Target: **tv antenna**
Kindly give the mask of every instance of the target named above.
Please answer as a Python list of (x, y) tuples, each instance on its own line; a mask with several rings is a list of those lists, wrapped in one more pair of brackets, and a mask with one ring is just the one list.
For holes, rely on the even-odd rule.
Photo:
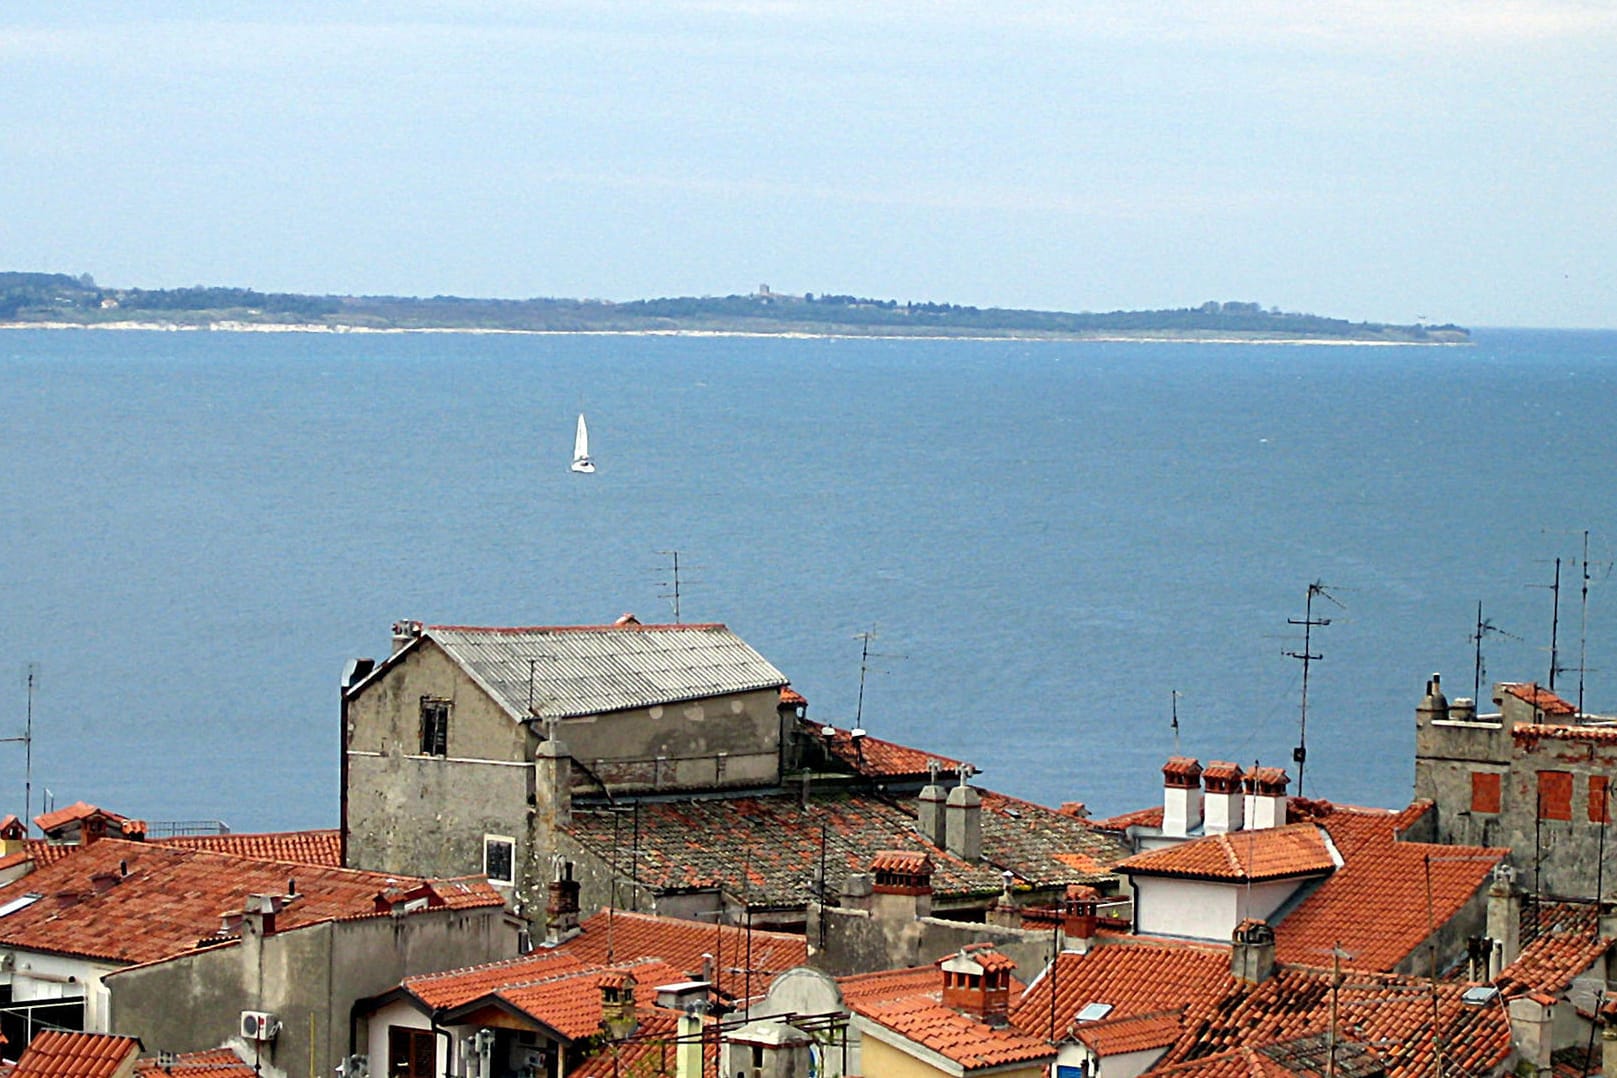
[(1548, 588), (1552, 594), (1552, 615), (1550, 631), (1550, 658), (1547, 688), (1552, 694), (1555, 689), (1555, 676), (1560, 669), (1558, 644), (1559, 603), (1562, 559), (1558, 556), (1554, 560), (1554, 574), (1550, 585), (1530, 585), (1535, 587)]
[(1473, 701), (1480, 700), (1480, 685), (1485, 672), (1485, 667), (1482, 649), (1482, 641), (1489, 633), (1520, 641), (1521, 638), (1500, 628), (1490, 620), (1486, 620), (1483, 615), (1483, 605), (1480, 599), (1477, 603), (1477, 614), (1475, 628), (1469, 639), (1474, 643), (1474, 678)]
[(905, 658), (905, 656), (872, 652), (869, 645), (871, 641), (877, 638), (875, 623), (867, 632), (855, 634), (853, 638), (862, 641), (859, 685), (853, 730), (863, 733), (862, 714), (862, 706), (867, 676), (870, 671), (870, 658)]
[(1171, 726), (1173, 734), (1173, 752), (1176, 756), (1180, 754), (1180, 727), (1177, 712), (1177, 699), (1180, 693), (1176, 689), (1171, 691)]
[(31, 825), (32, 816), (31, 807), (32, 716), (34, 700), (38, 685), (39, 675), (39, 663), (29, 662), (24, 666), (23, 677), (26, 695), (25, 726), (24, 733), (19, 736), (0, 738), (0, 743), (22, 743), (25, 750), (25, 801), (22, 821), (26, 832)]
[(680, 551), (676, 549), (656, 550), (657, 555), (670, 559), (670, 570), (668, 579), (659, 582), (666, 590), (659, 593), (659, 598), (667, 599), (671, 601), (675, 624), (681, 624), (682, 579), (681, 570)]
[[(1591, 579), (1589, 555), (1589, 532), (1586, 528), (1582, 534), (1580, 634), (1579, 670), (1577, 713), (1580, 718), (1584, 715), (1584, 696), (1587, 649), (1587, 623), (1589, 586)], [(1603, 564), (1603, 577), (1610, 574), (1611, 563), (1607, 562)]]
[(1314, 601), (1317, 595), (1342, 609), (1346, 609), (1331, 593), (1327, 586), (1317, 579), (1307, 587), (1304, 619), (1288, 619), (1288, 624), (1304, 627), (1304, 641), (1302, 652), (1286, 651), (1284, 655), (1300, 660), (1302, 664), (1302, 681), (1298, 745), (1292, 755), (1298, 769), (1298, 796), (1302, 796), (1304, 791), (1304, 770), (1306, 758), (1306, 725), (1308, 709), (1308, 689), (1311, 662), (1323, 659), (1323, 655), (1311, 651), (1311, 633), (1313, 628), (1328, 626), (1331, 622), (1331, 618), (1315, 618), (1312, 612)]

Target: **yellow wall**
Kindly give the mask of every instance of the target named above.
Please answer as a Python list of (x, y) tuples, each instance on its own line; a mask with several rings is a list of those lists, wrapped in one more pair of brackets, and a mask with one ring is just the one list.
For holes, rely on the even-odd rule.
[[(959, 1070), (943, 1071), (879, 1040), (867, 1031), (861, 1038), (861, 1069), (864, 1075), (874, 1078), (937, 1078), (942, 1075), (958, 1076)], [(1040, 1064), (1031, 1064), (1021, 1067), (992, 1071), (993, 1078), (1047, 1078), (1047, 1068)]]

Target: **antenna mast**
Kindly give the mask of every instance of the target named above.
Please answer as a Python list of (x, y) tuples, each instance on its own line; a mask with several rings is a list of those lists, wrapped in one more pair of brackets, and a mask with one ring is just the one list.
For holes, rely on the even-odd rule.
[(1177, 699), (1179, 694), (1177, 690), (1171, 690), (1171, 705), (1173, 740), (1173, 751), (1176, 756), (1180, 754), (1180, 728), (1177, 713)]
[(1584, 684), (1586, 660), (1588, 592), (1590, 579), (1588, 557), (1588, 545), (1589, 533), (1586, 528), (1583, 532), (1583, 544), (1581, 570), (1580, 642), (1577, 715), (1580, 722), (1584, 714)]
[(856, 638), (862, 639), (862, 650), (860, 668), (860, 677), (854, 724), (855, 729), (862, 730), (862, 704), (868, 667), (869, 651), (869, 642), (876, 636), (874, 622), (871, 629), (863, 633), (856, 634)]
[(1340, 606), (1321, 582), (1317, 580), (1308, 586), (1305, 601), (1305, 619), (1288, 619), (1288, 624), (1304, 626), (1304, 643), (1302, 652), (1287, 651), (1284, 655), (1300, 660), (1302, 664), (1302, 677), (1299, 734), (1299, 742), (1292, 755), (1298, 769), (1298, 796), (1302, 796), (1304, 791), (1304, 772), (1306, 757), (1306, 728), (1310, 666), (1312, 662), (1323, 658), (1322, 654), (1313, 653), (1311, 649), (1311, 628), (1328, 626), (1332, 620), (1328, 618), (1315, 618), (1312, 613), (1312, 606), (1316, 594)]
[(1475, 630), (1471, 637), (1475, 648), (1473, 701), (1481, 700), (1480, 685), (1485, 669), (1481, 645), (1483, 638), (1491, 633), (1517, 640), (1521, 638), (1502, 629), (1483, 617), (1483, 603), (1479, 600), (1477, 604), (1477, 617)]
[(35, 694), (37, 689), (39, 666), (38, 662), (28, 662), (24, 669), (24, 676), (26, 693), (25, 730), (21, 736), (0, 738), (0, 743), (23, 743), (25, 750), (25, 801), (23, 819), (25, 830), (32, 826), (31, 798), (32, 736), (32, 714)]
[(680, 552), (676, 550), (663, 550), (656, 552), (671, 559), (672, 570), (671, 587), (671, 592), (662, 594), (662, 598), (671, 598), (675, 625), (681, 623), (681, 584), (679, 558)]
[(1555, 569), (1552, 587), (1552, 617), (1548, 690), (1553, 693), (1555, 689), (1555, 677), (1559, 667), (1558, 650), (1558, 628), (1561, 557), (1556, 557), (1555, 562)]

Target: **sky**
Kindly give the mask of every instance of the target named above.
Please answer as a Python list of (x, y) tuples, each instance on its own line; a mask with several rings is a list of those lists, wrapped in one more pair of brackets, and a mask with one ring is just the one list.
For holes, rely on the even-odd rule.
[(290, 292), (627, 299), (772, 290), (1072, 311), (1181, 307), (1225, 299), (1358, 320), (1572, 328), (1617, 326), (1617, 3), (1544, 0), (1437, 2), (1023, 2), (719, 0), (373, 3), (130, 0), (114, 5), (5, 5), (0, 14), (0, 269), (92, 274), (105, 287), (229, 285)]

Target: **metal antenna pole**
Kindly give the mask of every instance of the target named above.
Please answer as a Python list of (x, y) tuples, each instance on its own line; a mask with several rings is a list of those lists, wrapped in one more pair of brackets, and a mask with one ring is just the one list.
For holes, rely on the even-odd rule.
[(1171, 690), (1171, 703), (1173, 742), (1173, 751), (1176, 756), (1180, 754), (1180, 728), (1177, 716), (1177, 698), (1179, 694), (1177, 690)]
[(0, 738), (0, 743), (23, 743), (25, 750), (25, 799), (23, 821), (25, 836), (32, 825), (31, 799), (32, 735), (32, 715), (34, 699), (38, 680), (39, 666), (38, 662), (29, 662), (24, 667), (26, 693), (25, 732), (22, 736)]
[(870, 631), (856, 635), (862, 640), (862, 650), (860, 668), (860, 677), (854, 726), (855, 729), (862, 729), (862, 704), (868, 667), (869, 649), (869, 641), (876, 636), (874, 622)]
[(1521, 638), (1500, 628), (1496, 625), (1483, 617), (1483, 606), (1480, 599), (1477, 604), (1477, 618), (1475, 630), (1471, 638), (1475, 646), (1473, 701), (1480, 700), (1480, 683), (1486, 671), (1481, 646), (1482, 641), (1488, 634), (1495, 634), (1519, 641)]
[(660, 597), (671, 600), (675, 624), (681, 624), (681, 600), (682, 596), (680, 562), (680, 551), (676, 549), (658, 550), (656, 553), (670, 558), (672, 571), (670, 581), (664, 582), (665, 586), (670, 587), (670, 591), (662, 593)]
[(1558, 653), (1558, 625), (1561, 558), (1556, 557), (1554, 579), (1552, 586), (1552, 617), (1548, 690), (1553, 693), (1555, 689), (1555, 677), (1559, 666)]
[(1583, 544), (1581, 570), (1580, 644), (1577, 713), (1577, 717), (1581, 720), (1584, 714), (1584, 694), (1586, 659), (1588, 594), (1590, 579), (1588, 557), (1588, 545), (1589, 533), (1586, 528), (1583, 533)]
[(1298, 769), (1298, 797), (1304, 794), (1304, 773), (1306, 757), (1306, 728), (1310, 666), (1313, 661), (1322, 659), (1324, 655), (1311, 652), (1311, 628), (1329, 626), (1330, 618), (1313, 618), (1312, 605), (1316, 594), (1335, 602), (1321, 581), (1316, 581), (1308, 586), (1305, 601), (1305, 619), (1288, 619), (1288, 624), (1303, 626), (1305, 631), (1303, 649), (1300, 653), (1288, 651), (1285, 655), (1302, 661), (1302, 681), (1298, 747), (1293, 750), (1293, 759)]

